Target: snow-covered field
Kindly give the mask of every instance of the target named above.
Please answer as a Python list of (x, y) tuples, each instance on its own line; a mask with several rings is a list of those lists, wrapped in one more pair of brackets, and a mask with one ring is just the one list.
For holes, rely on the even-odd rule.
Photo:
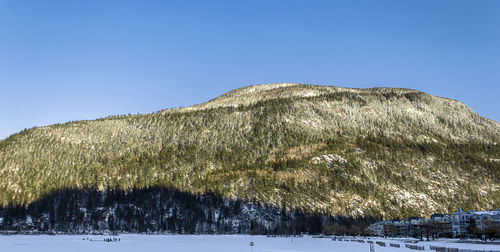
[[(26, 251), (49, 252), (67, 251), (71, 252), (88, 251), (139, 251), (143, 252), (150, 251), (177, 251), (240, 252), (251, 251), (250, 242), (254, 242), (253, 252), (321, 252), (326, 251), (369, 252), (370, 244), (346, 241), (340, 242), (325, 238), (313, 238), (309, 236), (291, 238), (277, 237), (234, 235), (121, 235), (116, 237), (108, 236), (62, 235), (53, 236), (47, 235), (13, 235), (11, 236), (0, 236), (0, 251)], [(443, 240), (430, 242), (419, 242), (418, 245), (423, 246), (429, 251), (429, 245), (435, 245), (449, 247), (482, 250), (493, 250), (500, 251), (500, 245), (471, 244), (457, 243), (453, 240)], [(376, 239), (372, 241), (385, 241), (388, 247), (375, 246), (375, 252), (397, 251), (401, 252), (408, 251), (415, 251), (405, 247), (403, 240)], [(120, 242), (103, 242), (107, 238), (120, 238)], [(390, 243), (400, 244), (401, 248), (390, 247)]]

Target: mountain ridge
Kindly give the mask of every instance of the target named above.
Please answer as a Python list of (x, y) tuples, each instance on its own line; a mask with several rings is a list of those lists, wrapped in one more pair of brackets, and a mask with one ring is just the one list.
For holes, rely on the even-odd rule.
[[(323, 94), (338, 92), (351, 92), (355, 93), (377, 91), (383, 92), (384, 91), (398, 91), (402, 93), (406, 92), (409, 93), (416, 93), (427, 94), (421, 91), (407, 88), (384, 87), (362, 88), (352, 88), (332, 86), (326, 86), (309, 84), (295, 83), (273, 83), (269, 84), (262, 84), (250, 85), (237, 88), (222, 94), (206, 102), (189, 106), (182, 109), (199, 109), (206, 108), (205, 106), (220, 99), (229, 98), (235, 95), (243, 96), (245, 94), (250, 94), (253, 92), (258, 93), (260, 92), (271, 91), (282, 88), (301, 87), (312, 88), (320, 92), (316, 93), (310, 93), (305, 96), (317, 96)], [(457, 102), (465, 106), (465, 104), (458, 100), (450, 98), (431, 95), (433, 97)], [(299, 97), (301, 94), (292, 95), (288, 94), (286, 98), (293, 97)], [(285, 97), (272, 97), (266, 99), (285, 98)], [(165, 109), (159, 111), (176, 110), (175, 108), (173, 109)], [(231, 107), (231, 104), (227, 105)]]

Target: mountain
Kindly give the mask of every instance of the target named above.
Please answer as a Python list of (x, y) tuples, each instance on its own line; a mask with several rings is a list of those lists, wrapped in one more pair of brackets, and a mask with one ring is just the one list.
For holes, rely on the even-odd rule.
[[(71, 122), (26, 130), (0, 141), (0, 205), (5, 216), (9, 209), (28, 209), (35, 204), (39, 215), (48, 202), (61, 200), (68, 191), (85, 194), (86, 204), (93, 199), (83, 192), (110, 196), (110, 191), (120, 195), (151, 190), (157, 193), (166, 190), (191, 197), (212, 196), (223, 202), (237, 202), (280, 212), (327, 216), (390, 218), (429, 215), (436, 212), (448, 213), (460, 206), (465, 209), (487, 210), (500, 207), (500, 123), (480, 116), (459, 101), (434, 96), (410, 89), (388, 88), (359, 89), (284, 83), (242, 87), (204, 103), (185, 108), (169, 109), (143, 115), (113, 116), (96, 120)], [(201, 198), (197, 204), (204, 204)]]

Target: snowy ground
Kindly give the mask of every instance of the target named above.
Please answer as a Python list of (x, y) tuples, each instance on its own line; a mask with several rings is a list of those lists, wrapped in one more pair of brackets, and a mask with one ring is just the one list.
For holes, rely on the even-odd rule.
[[(240, 252), (251, 251), (250, 242), (254, 242), (253, 252), (316, 252), (331, 251), (368, 252), (370, 244), (346, 241), (340, 242), (325, 238), (313, 238), (309, 236), (290, 238), (272, 238), (264, 236), (222, 235), (119, 235), (121, 242), (103, 242), (104, 238), (114, 238), (110, 236), (59, 235), (55, 236), (43, 235), (14, 235), (10, 236), (0, 236), (0, 251), (30, 251), (51, 252), (68, 251), (72, 252), (87, 251), (139, 251), (143, 252), (150, 251), (177, 251)], [(500, 245), (471, 244), (457, 243), (453, 239), (429, 242), (419, 242), (418, 245), (423, 246), (429, 251), (429, 245), (435, 245), (449, 247), (500, 251)], [(372, 239), (374, 241), (385, 241), (388, 247), (375, 246), (375, 251), (380, 252), (397, 251), (401, 252), (408, 251), (416, 251), (405, 248), (404, 241), (400, 239)], [(401, 244), (401, 248), (390, 247), (389, 243)], [(87, 238), (93, 241), (83, 240)]]

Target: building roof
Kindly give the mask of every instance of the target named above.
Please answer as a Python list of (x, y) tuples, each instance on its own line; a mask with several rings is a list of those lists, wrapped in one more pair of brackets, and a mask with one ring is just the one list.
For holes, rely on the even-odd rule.
[(467, 212), (473, 214), (478, 215), (495, 215), (500, 214), (500, 211), (469, 211)]
[(431, 218), (436, 217), (443, 217), (444, 215), (445, 214), (436, 213), (434, 214), (433, 215), (432, 213)]

